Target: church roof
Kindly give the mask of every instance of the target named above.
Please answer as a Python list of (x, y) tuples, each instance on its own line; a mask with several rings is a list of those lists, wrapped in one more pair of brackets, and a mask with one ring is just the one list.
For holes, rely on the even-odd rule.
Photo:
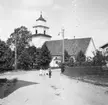
[[(74, 56), (77, 55), (78, 52), (82, 50), (85, 54), (86, 52), (88, 47), (91, 40), (91, 38), (81, 38), (77, 39), (65, 39), (64, 41), (64, 45), (65, 49), (69, 54), (70, 55)], [(53, 56), (60, 55), (62, 55), (62, 40), (52, 40), (54, 41), (49, 41), (45, 42), (49, 50)]]
[(38, 34), (34, 34), (30, 37), (37, 37), (42, 36), (43, 37), (47, 37), (51, 38), (51, 36), (46, 34), (40, 34), (42, 33)]
[(41, 13), (40, 17), (35, 21), (40, 21), (38, 20), (42, 21), (46, 22), (46, 21), (43, 17)]

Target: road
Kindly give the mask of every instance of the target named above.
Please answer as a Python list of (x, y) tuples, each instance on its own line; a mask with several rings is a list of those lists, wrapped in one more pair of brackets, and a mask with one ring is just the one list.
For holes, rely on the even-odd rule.
[(1, 104), (4, 105), (108, 105), (108, 88), (96, 86), (91, 84), (86, 83), (71, 79), (65, 76), (60, 74), (60, 71), (53, 71), (52, 74), (52, 78), (48, 78), (48, 76), (39, 76), (39, 73), (36, 71), (32, 71), (26, 73), (10, 75), (2, 76), (0, 78), (5, 77), (9, 78), (13, 78), (17, 77), (20, 80), (31, 82), (32, 84), (27, 85), (19, 88), (8, 96), (1, 100), (0, 101)]

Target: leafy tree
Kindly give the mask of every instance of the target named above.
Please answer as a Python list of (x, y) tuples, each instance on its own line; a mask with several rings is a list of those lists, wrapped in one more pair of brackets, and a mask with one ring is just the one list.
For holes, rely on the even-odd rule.
[(83, 63), (81, 62), (85, 62), (86, 58), (86, 57), (82, 51), (80, 51), (77, 55), (76, 60), (79, 64), (80, 65)]
[(96, 53), (96, 54), (93, 59), (93, 65), (100, 66), (105, 65), (106, 64), (105, 60), (105, 56), (102, 55), (102, 52), (97, 50)]
[(64, 58), (65, 62), (68, 62), (70, 57), (70, 56), (66, 50), (64, 52)]
[(20, 54), (20, 55), (18, 59), (18, 68), (21, 69), (28, 70), (32, 68), (32, 62), (33, 64), (31, 56), (29, 55), (26, 49)]
[(47, 69), (48, 68), (52, 58), (49, 50), (46, 45), (46, 43), (44, 43), (41, 49), (38, 59), (38, 66), (39, 64), (42, 69)]
[(14, 61), (13, 57), (14, 59), (14, 54), (12, 50), (11, 52), (11, 50), (7, 44), (3, 41), (0, 40), (0, 69), (4, 70), (8, 70), (11, 69), (12, 70)]
[(40, 55), (41, 49), (39, 48), (34, 47), (36, 46), (29, 46), (31, 47), (27, 48), (27, 53), (28, 51), (29, 56), (31, 56), (32, 62), (32, 68), (35, 69), (40, 69)]
[(36, 52), (37, 50), (35, 46), (31, 46), (27, 48), (27, 53), (28, 51), (29, 56), (31, 56), (32, 62), (32, 68), (34, 68), (34, 66), (36, 58)]
[(14, 31), (10, 36), (10, 38), (8, 38), (7, 43), (8, 46), (9, 44), (9, 47), (15, 47), (15, 39), (17, 43), (16, 42), (17, 46), (17, 51), (18, 57), (24, 49), (29, 46), (29, 41), (31, 40), (30, 35), (31, 37), (31, 32), (29, 31), (28, 30), (25, 26), (21, 26), (21, 27), (14, 29)]

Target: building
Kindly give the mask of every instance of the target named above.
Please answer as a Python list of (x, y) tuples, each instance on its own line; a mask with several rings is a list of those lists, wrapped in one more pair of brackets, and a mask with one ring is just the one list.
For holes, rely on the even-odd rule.
[[(54, 66), (58, 66), (58, 64), (56, 63), (61, 62), (62, 58), (63, 49), (61, 48), (63, 47), (62, 40), (51, 40), (51, 36), (49, 35), (48, 34), (49, 27), (47, 27), (46, 23), (47, 21), (43, 18), (42, 13), (41, 13), (39, 18), (36, 21), (36, 25), (32, 27), (35, 29), (35, 32), (32, 36), (31, 46), (32, 45), (33, 45), (37, 47), (41, 47), (45, 42), (49, 50), (50, 51), (53, 58), (52, 59), (51, 65)], [(94, 42), (92, 38), (81, 38), (77, 39), (76, 38), (72, 39), (64, 39), (64, 49), (67, 51), (70, 56), (71, 54), (71, 57), (75, 58), (76, 54), (77, 55), (79, 51), (83, 51), (87, 58), (88, 57), (92, 57), (94, 56), (93, 51), (94, 53), (96, 49), (94, 43)]]
[[(77, 39), (64, 39), (64, 48), (68, 53), (71, 57), (75, 58), (75, 56), (79, 53), (77, 52), (83, 51), (83, 53), (84, 53), (86, 57), (93, 57), (94, 55), (95, 50), (96, 52), (96, 46), (95, 48), (94, 42), (92, 38), (79, 38)], [(61, 58), (62, 60), (62, 46), (63, 48), (62, 40), (54, 40), (50, 41), (47, 41), (45, 42), (47, 46), (50, 51), (52, 56), (53, 56), (52, 62), (51, 62), (53, 66), (57, 66), (57, 63), (60, 62)]]
[(33, 27), (35, 31), (35, 32), (32, 36), (31, 40), (30, 45), (33, 45), (37, 47), (41, 47), (42, 46), (44, 42), (51, 40), (51, 36), (49, 35), (48, 34), (49, 27), (47, 25), (46, 27), (46, 22), (47, 22), (43, 17), (41, 12), (40, 16), (36, 21), (36, 25), (34, 26)]
[(105, 44), (100, 47), (100, 51), (102, 51), (102, 54), (106, 56), (108, 56), (108, 43)]

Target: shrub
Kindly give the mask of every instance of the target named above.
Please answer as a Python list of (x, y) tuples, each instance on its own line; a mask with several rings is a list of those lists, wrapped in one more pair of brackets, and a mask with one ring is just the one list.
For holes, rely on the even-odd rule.
[(74, 66), (74, 59), (73, 58), (69, 58), (69, 60), (66, 65), (71, 67)]
[(101, 52), (97, 50), (96, 53), (96, 54), (93, 59), (93, 65), (96, 66), (101, 66), (106, 64), (105, 60), (105, 56), (102, 55), (102, 52)]
[(76, 59), (76, 63), (77, 61), (79, 65), (81, 65), (83, 61), (84, 63), (86, 59), (86, 57), (82, 51), (80, 51), (77, 55)]

